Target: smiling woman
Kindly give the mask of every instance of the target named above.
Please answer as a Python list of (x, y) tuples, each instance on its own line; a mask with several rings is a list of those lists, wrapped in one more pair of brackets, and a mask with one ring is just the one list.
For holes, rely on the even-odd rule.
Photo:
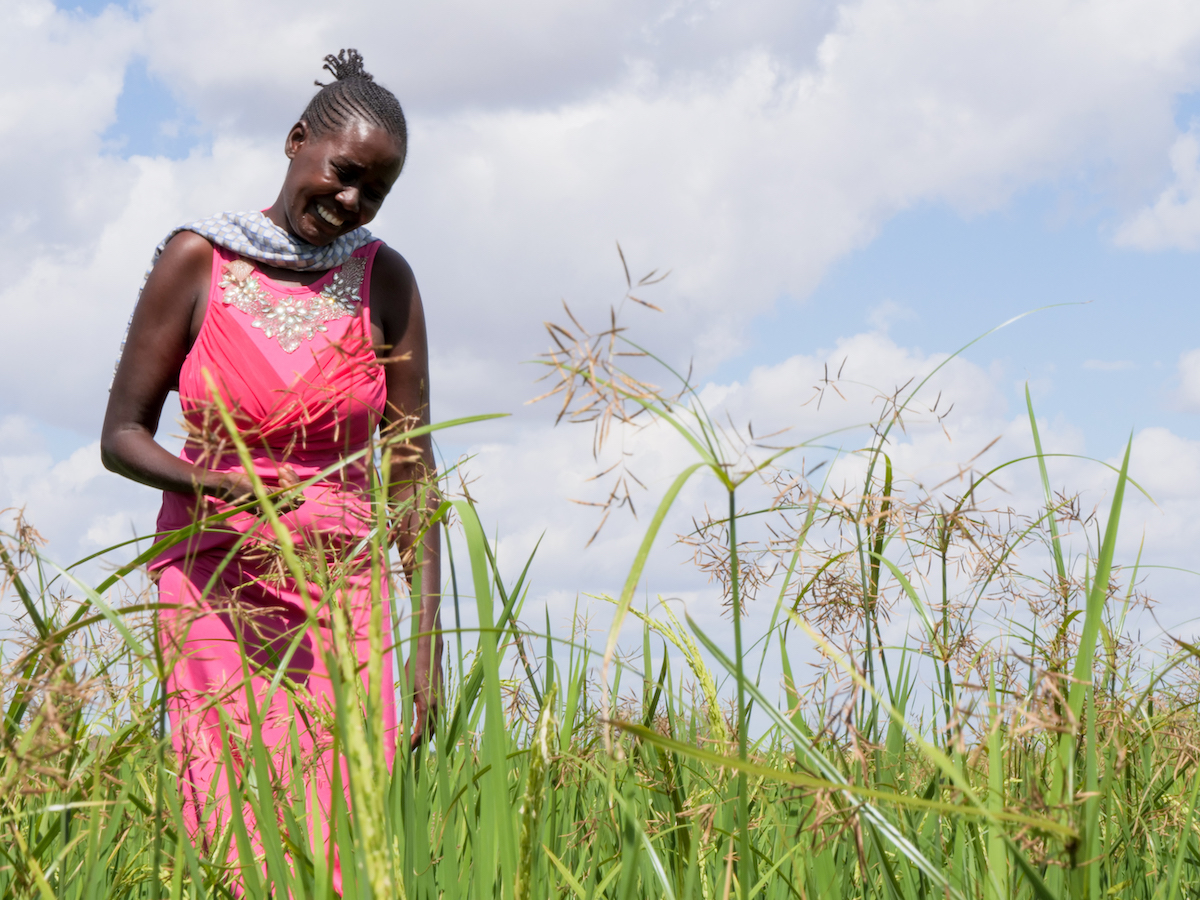
[[(165, 551), (151, 565), (160, 587), (160, 643), (168, 673), (167, 702), (187, 821), (199, 843), (211, 844), (230, 820), (232, 781), (251, 748), (251, 729), (260, 727), (279, 778), (299, 763), (310, 795), (330, 811), (336, 759), (328, 726), (336, 711), (330, 672), (333, 616), (346, 615), (360, 668), (366, 671), (369, 620), (389, 598), (372, 599), (367, 447), (377, 427), (400, 430), (428, 422), (428, 368), (424, 314), (413, 274), (402, 257), (366, 231), (402, 170), (407, 133), (399, 102), (363, 70), (361, 57), (352, 49), (325, 59), (335, 81), (322, 87), (286, 138), (287, 173), (275, 204), (263, 212), (227, 213), (177, 228), (159, 247), (137, 304), (112, 388), (100, 446), (107, 468), (164, 492), (157, 528), (162, 533), (197, 526), (191, 538)], [(393, 472), (399, 541), (411, 585), (414, 558), (421, 558), (421, 638), (412, 668), (415, 688), (412, 742), (420, 741), (435, 702), (440, 663), (438, 538), (435, 527), (425, 530), (420, 555), (414, 553), (435, 474), (429, 437), (417, 438)], [(292, 544), (320, 569), (339, 571), (336, 593), (282, 574), (270, 531), (250, 501), (256, 479), (289, 497), (280, 508)], [(189, 437), (178, 458), (155, 441), (165, 396), (177, 388)], [(398, 737), (393, 680), (386, 653), (381, 681), (385, 754), (390, 765)], [(278, 673), (286, 690), (266, 690)], [(245, 444), (250, 465), (238, 451), (236, 438)], [(341, 890), (334, 860), (334, 887)]]

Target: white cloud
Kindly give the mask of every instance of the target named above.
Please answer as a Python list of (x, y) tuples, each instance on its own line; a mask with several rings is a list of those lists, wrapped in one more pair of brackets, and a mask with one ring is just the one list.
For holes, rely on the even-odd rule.
[(21, 416), (0, 417), (0, 510), (5, 528), (14, 511), (23, 510), (27, 520), (49, 540), (49, 557), (62, 565), (136, 535), (152, 533), (155, 513), (162, 494), (147, 488), (136, 486), (102, 469), (97, 441), (78, 448), (63, 459), (56, 461), (35, 423)]
[(1141, 210), (1121, 226), (1115, 234), (1115, 241), (1119, 245), (1148, 250), (1175, 248), (1194, 250), (1200, 246), (1200, 131), (1195, 124), (1176, 139), (1168, 152), (1174, 180), (1160, 195), (1153, 205)]
[[(797, 72), (762, 51), (685, 81), (635, 77), (601, 94), (543, 112), (514, 109), (453, 113), (415, 123), (411, 170), (404, 178), (400, 203), (384, 214), (437, 296), (493, 299), (497, 271), (512, 283), (544, 285), (546, 299), (590, 297), (617, 279), (610, 247), (614, 237), (640, 265), (670, 267), (675, 273), (664, 289), (677, 345), (712, 361), (741, 350), (742, 324), (784, 295), (806, 296), (834, 260), (870, 240), (887, 217), (921, 200), (947, 201), (968, 210), (994, 208), (1021, 186), (1079, 167), (1109, 165), (1143, 174), (1172, 135), (1170, 97), (1196, 79), (1192, 58), (1200, 22), (1180, 12), (1172, 36), (1118, 6), (864, 3), (845, 7), (836, 28), (826, 36), (816, 63)], [(487, 303), (475, 319), (479, 331), (491, 334), (511, 320), (511, 307)], [(456, 254), (485, 264), (442, 268), (443, 228), (453, 229)], [(1117, 37), (1127, 27), (1145, 40)]]
[[(836, 260), (869, 242), (890, 216), (919, 203), (947, 203), (968, 213), (997, 208), (1023, 187), (1081, 172), (1104, 171), (1115, 196), (1156, 183), (1170, 142), (1179, 186), (1149, 232), (1130, 225), (1120, 239), (1145, 247), (1188, 240), (1198, 167), (1195, 135), (1175, 136), (1174, 98), (1200, 85), (1200, 7), (1171, 0), (1075, 2), (876, 0), (839, 4), (555, 3), (400, 5), (220, 1), (203, 6), (158, 2), (93, 18), (56, 12), (48, 2), (20, 2), (2, 42), (19, 70), (39, 75), (4, 86), (0, 160), (20, 177), (0, 253), (10, 274), (0, 295), (0, 377), (8, 387), (0, 411), (95, 434), (113, 355), (152, 247), (172, 225), (223, 208), (268, 205), (282, 172), (282, 133), (309, 97), (322, 53), (355, 45), (413, 113), (410, 164), (375, 229), (413, 262), (430, 308), (437, 416), (514, 409), (514, 420), (463, 434), (488, 436), (473, 467), (484, 475), (476, 493), (504, 539), (504, 559), (518, 560), (546, 530), (539, 588), (569, 597), (575, 588), (618, 586), (641, 529), (625, 525), (584, 551), (596, 514), (565, 503), (594, 469), (582, 432), (547, 429), (544, 411), (522, 411), (533, 373), (514, 364), (545, 346), (538, 320), (559, 317), (560, 297), (589, 319), (623, 287), (612, 241), (620, 239), (634, 269), (674, 269), (656, 296), (668, 313), (639, 319), (643, 341), (673, 359), (696, 357), (703, 373), (745, 346), (745, 324), (783, 297), (804, 299)], [(788, 424), (802, 437), (875, 419), (874, 397), (944, 357), (866, 334), (755, 369), (742, 384), (712, 385), (705, 395), (762, 431)], [(93, 446), (63, 460), (36, 444), (38, 427), (9, 418), (1, 428), (27, 429), (31, 448), (0, 452), (0, 498), (28, 506), (71, 555), (121, 531), (121, 515), (145, 523), (156, 505), (151, 493), (98, 471)], [(938, 377), (947, 434), (933, 414), (911, 417), (895, 448), (896, 463), (910, 476), (934, 485), (1002, 433), (989, 459), (1029, 447), (1024, 415), (1004, 409), (998, 374), (959, 360)], [(123, 69), (138, 53), (214, 134), (212, 145), (178, 161), (104, 156), (99, 137), (113, 120)], [(636, 440), (653, 495), (687, 456), (675, 439), (649, 431)], [(826, 372), (845, 359), (845, 379), (868, 384), (848, 400), (802, 405)], [(670, 551), (652, 577), (680, 593), (704, 590)], [(1152, 434), (1143, 441), (1151, 458), (1188, 464), (1189, 446)], [(1050, 468), (1057, 483), (1105, 484), (1092, 469), (1057, 460)], [(1000, 479), (1016, 500), (1037, 502), (1037, 482), (1014, 469)], [(1047, 445), (1078, 452), (1081, 442), (1068, 422), (1045, 423)], [(712, 495), (699, 485), (683, 496), (681, 509), (699, 510)]]
[(17, 412), (88, 433), (98, 433), (117, 351), (153, 249), (173, 225), (211, 214), (212, 208), (267, 206), (272, 198), (260, 185), (276, 181), (283, 172), (282, 160), (256, 144), (239, 139), (221, 140), (209, 151), (178, 161), (137, 157), (127, 161), (108, 160), (114, 178), (92, 180), (80, 187), (80, 202), (105, 209), (93, 222), (93, 230), (67, 258), (53, 245), (24, 243), (31, 253), (0, 288), (0, 309), (4, 310), (5, 327), (0, 330), (0, 380), (11, 387), (0, 402), (0, 412)]
[[(101, 156), (101, 133), (113, 122), (125, 66), (139, 39), (138, 28), (128, 15), (113, 5), (94, 19), (62, 12), (49, 0), (16, 0), (5, 5), (0, 47), (13, 75), (0, 90), (0, 165), (5, 169), (5, 217), (0, 226), (0, 261), (8, 272), (26, 262), (31, 250), (53, 250), (60, 264), (77, 259), (78, 249), (107, 217), (108, 203), (126, 191), (111, 161)], [(109, 183), (107, 197), (95, 186)]]
[[(997, 463), (1028, 454), (1033, 447), (1026, 415), (1011, 417), (998, 386), (1004, 375), (962, 359), (897, 345), (892, 339), (875, 331), (842, 338), (831, 348), (755, 368), (743, 382), (704, 384), (698, 394), (714, 422), (743, 430), (748, 422), (759, 437), (785, 427), (789, 430), (765, 439), (773, 447), (810, 442), (784, 461), (796, 468), (841, 454), (827, 485), (839, 494), (860, 484), (864, 465), (855, 451), (867, 445), (886, 398), (907, 381), (905, 396), (940, 365), (904, 416), (904, 427), (894, 427), (888, 447), (898, 484), (952, 493), (966, 490), (968, 473), (980, 474)], [(593, 462), (590, 451), (591, 428), (567, 425), (554, 428), (529, 418), (507, 438), (472, 448), (476, 456), (466, 467), (482, 478), (471, 487), (487, 525), (496, 529), (508, 567), (520, 567), (540, 536), (543, 542), (535, 570), (535, 593), (573, 600), (573, 591), (616, 591), (621, 585), (653, 507), (675, 476), (698, 457), (668, 426), (625, 433), (624, 440)], [(721, 511), (725, 500), (714, 479), (701, 475), (681, 493), (652, 557), (646, 585), (649, 594), (694, 591), (711, 604), (714, 590), (687, 563), (691, 553), (672, 544), (673, 534), (691, 532), (693, 518), (703, 518), (706, 508)], [(618, 452), (626, 452), (629, 466), (648, 490), (633, 490), (640, 517), (635, 525), (624, 510), (617, 510), (594, 546), (583, 549), (601, 515), (595, 508), (573, 505), (570, 500), (602, 501), (611, 480), (586, 481), (618, 460)], [(981, 493), (981, 501), (1033, 512), (1043, 501), (1035, 463), (1026, 463), (1000, 473)], [(1057, 457), (1048, 463), (1055, 486), (1104, 488), (1097, 466)], [(1079, 433), (1062, 422), (1040, 422), (1043, 443), (1049, 453), (1080, 453), (1083, 449)], [(751, 479), (742, 490), (740, 504), (749, 509), (765, 507), (775, 492)], [(744, 527), (743, 538), (753, 538), (762, 525), (750, 520)]]
[[(1200, 570), (1195, 563), (1195, 511), (1200, 502), (1200, 441), (1183, 437), (1163, 428), (1145, 428), (1135, 436), (1132, 444), (1130, 474), (1150, 496), (1152, 500), (1133, 487), (1128, 488), (1121, 522), (1120, 559), (1128, 569), (1140, 553), (1143, 573), (1151, 594), (1162, 604), (1155, 614), (1156, 626), (1186, 637), (1197, 634), (1197, 619), (1194, 601)], [(1113, 467), (1121, 464), (1120, 456), (1107, 460)], [(1104, 479), (1111, 484), (1111, 474)]]
[(1200, 442), (1176, 435), (1164, 428), (1152, 427), (1139, 432), (1134, 440), (1132, 454), (1136, 461), (1135, 476), (1146, 490), (1160, 503), (1186, 502), (1191, 508), (1200, 497)]
[(447, 0), (434, 6), (360, 1), (332, 9), (318, 0), (247, 4), (223, 0), (196, 7), (160, 0), (146, 4), (144, 19), (151, 65), (199, 109), (202, 119), (276, 136), (307, 103), (317, 62), (325, 53), (349, 46), (360, 48), (375, 76), (398, 93), (409, 109), (425, 115), (465, 108), (544, 109), (609, 90), (633, 65), (675, 78), (708, 71), (753, 49), (763, 49), (795, 68), (810, 64), (819, 42), (837, 18), (833, 2), (724, 4), (698, 0), (621, 0), (563, 3), (552, 0), (516, 0), (501, 6), (476, 0)]
[[(902, 400), (917, 391), (919, 384), (929, 377), (903, 418), (903, 426), (895, 429), (897, 437), (932, 434), (945, 441), (945, 426), (961, 433), (967, 428), (990, 441), (1006, 423), (1006, 404), (995, 375), (962, 358), (950, 359), (946, 353), (927, 354), (916, 348), (902, 347), (884, 333), (870, 332), (839, 339), (834, 346), (811, 355), (797, 355), (779, 363), (754, 368), (744, 384), (706, 387), (701, 396), (710, 404), (729, 411), (732, 416), (751, 419), (758, 434), (790, 427), (777, 443), (856, 428), (849, 438), (834, 436), (828, 442), (861, 441), (863, 432), (884, 413), (885, 400), (898, 395)], [(964, 447), (965, 459), (978, 450)]]
[[(4, 245), (21, 263), (0, 300), (15, 334), (31, 334), (49, 306), (70, 352), (48, 358), (12, 337), (1, 348), (7, 377), (23, 384), (4, 401), (7, 411), (63, 409), (82, 427), (94, 428), (112, 354), (150, 249), (172, 223), (227, 205), (267, 205), (282, 167), (280, 136), (307, 97), (323, 51), (358, 42), (382, 80), (415, 97), (410, 164), (377, 229), (411, 258), (428, 298), (436, 363), (444, 373), (470, 357), (480, 376), (435, 384), (438, 409), (453, 413), (515, 407), (527, 395), (526, 372), (512, 367), (544, 345), (535, 321), (553, 314), (560, 296), (585, 309), (619, 293), (613, 239), (620, 239), (636, 268), (674, 268), (659, 295), (669, 312), (646, 337), (661, 351), (710, 365), (744, 348), (744, 324), (783, 295), (803, 298), (836, 259), (870, 240), (887, 217), (917, 202), (946, 201), (967, 210), (992, 209), (1028, 183), (1095, 165), (1142, 179), (1172, 135), (1172, 97), (1195, 85), (1200, 11), (1164, 0), (1134, 9), (1123, 3), (961, 3), (871, 0), (797, 13), (787, 4), (758, 4), (738, 11), (701, 3), (651, 6), (525, 2), (501, 11), (468, 1), (417, 12), (365, 2), (332, 13), (322, 4), (227, 3), (201, 8), (150, 3), (133, 18), (113, 8), (98, 19), (65, 15), (37, 2), (12, 43), (19, 53), (63, 62), (63, 79), (10, 91), (30, 113), (20, 127), (40, 153), (19, 163), (32, 186), (65, 185), (59, 206), (30, 202), (46, 226)], [(170, 89), (197, 109), (216, 142), (185, 160), (120, 160), (100, 155), (99, 134), (111, 122), (122, 69), (139, 52)], [(561, 87), (543, 94), (534, 86), (549, 79)]]
[(1189, 351), (1181, 355), (1178, 364), (1177, 375), (1179, 383), (1176, 393), (1176, 399), (1179, 405), (1185, 410), (1193, 412), (1200, 412), (1200, 349)]
[(867, 321), (875, 329), (886, 332), (895, 322), (915, 319), (917, 315), (915, 311), (890, 299), (886, 299), (870, 310)]

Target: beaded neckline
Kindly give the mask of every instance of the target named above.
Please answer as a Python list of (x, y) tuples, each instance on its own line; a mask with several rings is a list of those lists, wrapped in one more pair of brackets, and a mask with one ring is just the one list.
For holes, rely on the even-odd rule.
[(264, 289), (253, 265), (241, 258), (222, 266), (223, 277), (218, 286), (223, 290), (223, 301), (252, 317), (250, 325), (263, 331), (265, 336), (276, 341), (285, 352), (292, 353), (303, 343), (314, 338), (316, 334), (327, 331), (326, 323), (357, 314), (361, 306), (361, 286), (365, 275), (366, 259), (352, 256), (318, 294), (276, 296)]

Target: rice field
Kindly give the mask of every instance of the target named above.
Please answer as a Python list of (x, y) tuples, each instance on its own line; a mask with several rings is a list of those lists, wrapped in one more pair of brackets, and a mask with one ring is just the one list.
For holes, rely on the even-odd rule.
[[(1094, 520), (1048, 476), (1046, 453), (1007, 463), (1039, 472), (1045, 503), (1020, 515), (980, 508), (976, 488), (994, 473), (981, 473), (949, 502), (900, 483), (886, 449), (921, 385), (897, 394), (860, 454), (866, 473), (855, 492), (834, 494), (816, 472), (790, 469), (797, 447), (748, 448), (717, 427), (684, 378), (670, 397), (623, 368), (629, 344), (613, 329), (590, 335), (576, 323), (552, 331), (550, 400), (562, 403), (562, 419), (588, 423), (600, 445), (626, 422), (656, 420), (684, 438), (695, 456), (638, 524), (645, 534), (620, 594), (595, 601), (613, 615), (607, 638), (554, 634), (548, 613), (526, 602), (539, 558), (506, 580), (473, 504), (450, 494), (426, 525), (455, 534), (443, 604), (446, 651), (443, 697), (431, 742), (384, 765), (380, 713), (357, 673), (327, 662), (341, 693), (333, 728), (352, 802), (335, 790), (332, 815), (317, 813), (298, 769), (278, 771), (256, 733), (239, 742), (234, 817), (207, 850), (186, 836), (165, 717), (151, 593), (137, 574), (156, 549), (111, 548), (106, 557), (128, 563), (93, 584), (48, 559), (33, 530), (19, 521), (0, 541), (5, 602), (20, 609), (21, 637), (3, 640), (0, 742), (0, 896), (71, 900), (103, 898), (334, 898), (330, 853), (341, 859), (344, 897), (767, 900), (966, 898), (1174, 898), (1200, 895), (1196, 703), (1200, 650), (1180, 643), (1173, 654), (1147, 654), (1124, 634), (1127, 615), (1142, 602), (1137, 565), (1114, 559), (1124, 499), (1132, 489), (1127, 452), (1108, 506)], [(686, 483), (704, 478), (727, 500), (686, 538), (723, 591), (732, 646), (668, 604), (638, 608), (638, 586)], [(405, 610), (374, 626), (372, 669), (389, 653), (401, 672), (417, 619)], [(313, 566), (279, 541), (289, 572), (321, 585), (330, 616), (337, 617), (337, 568)], [(382, 562), (375, 577), (393, 578), (384, 489), (369, 551)], [(750, 634), (743, 608), (750, 590), (774, 606), (767, 627)], [(372, 451), (381, 484), (407, 434), (386, 435)], [(763, 480), (779, 487), (770, 508), (746, 511), (738, 499)], [(889, 613), (902, 605), (917, 623), (903, 643), (886, 640)], [(1000, 643), (989, 605), (999, 597), (1010, 611)], [(744, 537), (768, 515), (776, 522), (767, 545)], [(259, 483), (256, 501), (275, 528), (274, 497)], [(622, 475), (616, 472), (609, 507), (619, 504)], [(640, 627), (640, 647), (617, 637)], [(782, 686), (762, 672), (783, 671)]]

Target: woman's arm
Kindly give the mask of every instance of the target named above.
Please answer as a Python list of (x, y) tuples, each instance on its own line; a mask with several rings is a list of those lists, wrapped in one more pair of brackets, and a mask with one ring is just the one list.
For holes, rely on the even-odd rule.
[(177, 384), (180, 369), (203, 320), (211, 278), (213, 247), (205, 238), (191, 232), (180, 232), (168, 242), (144, 287), (136, 307), (110, 393), (101, 438), (101, 457), (107, 469), (139, 482), (162, 490), (211, 495), (230, 500), (249, 493), (249, 478), (237, 473), (214, 473), (189, 464), (170, 453), (154, 440), (167, 392)]
[[(382, 427), (398, 433), (429, 422), (429, 373), (426, 328), (420, 295), (411, 269), (399, 253), (385, 246), (377, 252), (372, 272), (371, 293), (373, 310), (378, 311), (382, 342), (388, 349), (384, 358), (387, 389), (387, 408)], [(422, 556), (419, 637), (415, 655), (409, 662), (415, 682), (413, 746), (422, 741), (436, 706), (441, 674), (442, 638), (440, 631), (440, 530), (436, 526), (427, 528), (421, 543)], [(416, 541), (423, 525), (438, 507), (436, 468), (429, 434), (413, 440), (393, 454), (390, 491), (393, 500), (401, 511), (398, 542), (410, 587), (415, 573)]]

